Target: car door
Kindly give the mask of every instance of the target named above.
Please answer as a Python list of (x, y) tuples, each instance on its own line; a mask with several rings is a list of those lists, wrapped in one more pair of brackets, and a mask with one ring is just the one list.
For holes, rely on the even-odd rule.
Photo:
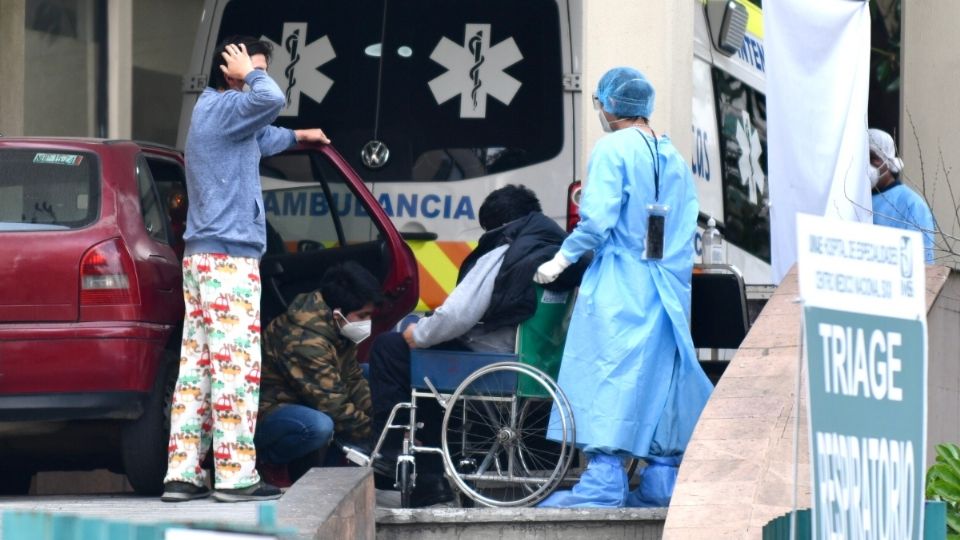
[(330, 146), (302, 146), (291, 151), (261, 160), (261, 177), (267, 224), (267, 252), (261, 262), (261, 277), (263, 281), (262, 318), (263, 325), (282, 312), (296, 295), (318, 289), (326, 269), (349, 259), (361, 264), (381, 281), (386, 301), (374, 317), (374, 333), (389, 328), (414, 307), (418, 293), (416, 264), (411, 250), (404, 242), (386, 214), (360, 178), (339, 153)]
[[(182, 238), (186, 215), (185, 192), (185, 178), (182, 161), (179, 156), (142, 152), (136, 158), (137, 188), (145, 235), (138, 235), (136, 245), (132, 247), (138, 268), (145, 319), (168, 324), (177, 324), (183, 316), (182, 278), (181, 261), (183, 250)], [(179, 203), (176, 210), (172, 210), (172, 202)]]

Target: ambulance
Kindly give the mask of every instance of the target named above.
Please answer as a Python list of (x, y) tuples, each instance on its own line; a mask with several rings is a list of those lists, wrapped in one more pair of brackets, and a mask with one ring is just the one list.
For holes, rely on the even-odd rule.
[[(580, 75), (582, 0), (507, 0), (337, 1), (275, 0), (267, 6), (259, 0), (206, 0), (188, 77), (185, 81), (178, 144), (183, 147), (193, 105), (215, 67), (213, 53), (219, 42), (234, 35), (251, 35), (274, 44), (269, 73), (285, 93), (288, 101), (276, 124), (291, 128), (322, 127), (337, 148), (363, 178), (417, 255), (420, 275), (420, 311), (436, 308), (455, 285), (458, 267), (482, 233), (477, 214), (486, 194), (508, 183), (525, 184), (537, 193), (545, 213), (565, 227), (575, 223), (582, 165), (580, 111), (584, 103)], [(701, 200), (701, 223), (714, 216), (727, 238), (729, 261), (741, 268), (748, 283), (769, 283), (769, 227), (765, 165), (765, 127), (762, 11), (749, 0), (695, 1), (693, 133), (695, 144), (689, 153)], [(351, 238), (366, 242), (373, 233), (360, 218), (352, 229), (350, 218), (364, 212), (347, 190), (318, 193), (303, 176), (326, 174), (307, 156), (301, 164), (261, 165), (265, 208), (271, 231), (290, 249), (321, 249), (326, 239), (310, 228), (312, 219), (336, 212)]]

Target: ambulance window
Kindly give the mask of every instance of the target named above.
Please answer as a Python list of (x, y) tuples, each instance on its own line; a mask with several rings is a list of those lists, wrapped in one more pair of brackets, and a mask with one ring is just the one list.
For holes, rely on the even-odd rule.
[(765, 261), (770, 261), (769, 190), (767, 179), (766, 146), (766, 116), (764, 95), (741, 81), (714, 67), (713, 74), (720, 146), (724, 210), (724, 233), (728, 241)]
[[(276, 124), (292, 128), (322, 127), (331, 137), (334, 144), (366, 181), (450, 181), (509, 171), (553, 159), (562, 151), (564, 137), (563, 76), (559, 10), (556, 0), (527, 0), (523, 9), (515, 9), (515, 0), (463, 0), (455, 2), (387, 2), (383, 0), (334, 1), (276, 0), (265, 10), (261, 0), (233, 0), (224, 7), (218, 42), (232, 35), (262, 36), (275, 44), (269, 72), (288, 97), (288, 104)], [(369, 142), (380, 141), (390, 150), (384, 166), (372, 169), (361, 155)]]
[(261, 159), (260, 169), (265, 212), (268, 224), (268, 253), (273, 254), (315, 250), (374, 240), (378, 233), (371, 219), (338, 170), (322, 155), (316, 152), (296, 152)]

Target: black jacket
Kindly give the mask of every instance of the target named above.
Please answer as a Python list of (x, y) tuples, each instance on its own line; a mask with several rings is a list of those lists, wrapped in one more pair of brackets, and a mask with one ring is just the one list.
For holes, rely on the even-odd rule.
[[(481, 236), (477, 247), (464, 261), (459, 272), (458, 284), (470, 270), (478, 259), (487, 253), (505, 244), (509, 244), (499, 271), (495, 279), (491, 303), (481, 320), (490, 330), (502, 327), (515, 325), (531, 317), (536, 312), (536, 296), (533, 279), (537, 269), (541, 264), (553, 258), (567, 235), (555, 222), (539, 212), (532, 212), (526, 216), (510, 222)], [(585, 270), (593, 256), (585, 256), (564, 271), (556, 281), (543, 287), (550, 290), (563, 291), (578, 286)]]

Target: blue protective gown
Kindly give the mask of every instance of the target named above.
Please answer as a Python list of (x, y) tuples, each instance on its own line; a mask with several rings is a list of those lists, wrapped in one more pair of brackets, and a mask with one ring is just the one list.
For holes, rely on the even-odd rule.
[(872, 195), (873, 217), (874, 224), (921, 232), (924, 242), (925, 263), (934, 264), (934, 240), (933, 235), (934, 223), (931, 211), (922, 196), (897, 180), (884, 189)]
[[(695, 188), (688, 165), (665, 135), (658, 140), (636, 129), (623, 129), (605, 136), (596, 144), (588, 166), (588, 181), (584, 189), (580, 208), (581, 222), (563, 243), (560, 252), (570, 261), (576, 261), (586, 252), (593, 249), (596, 255), (584, 275), (569, 328), (558, 383), (568, 397), (574, 413), (577, 446), (591, 452), (641, 457), (682, 454), (712, 388), (696, 358), (689, 327), (694, 239), (699, 208)], [(660, 186), (659, 203), (670, 207), (665, 222), (663, 260), (643, 259), (650, 204), (655, 203), (653, 155), (658, 155)], [(558, 429), (550, 434), (555, 441), (562, 437)]]

